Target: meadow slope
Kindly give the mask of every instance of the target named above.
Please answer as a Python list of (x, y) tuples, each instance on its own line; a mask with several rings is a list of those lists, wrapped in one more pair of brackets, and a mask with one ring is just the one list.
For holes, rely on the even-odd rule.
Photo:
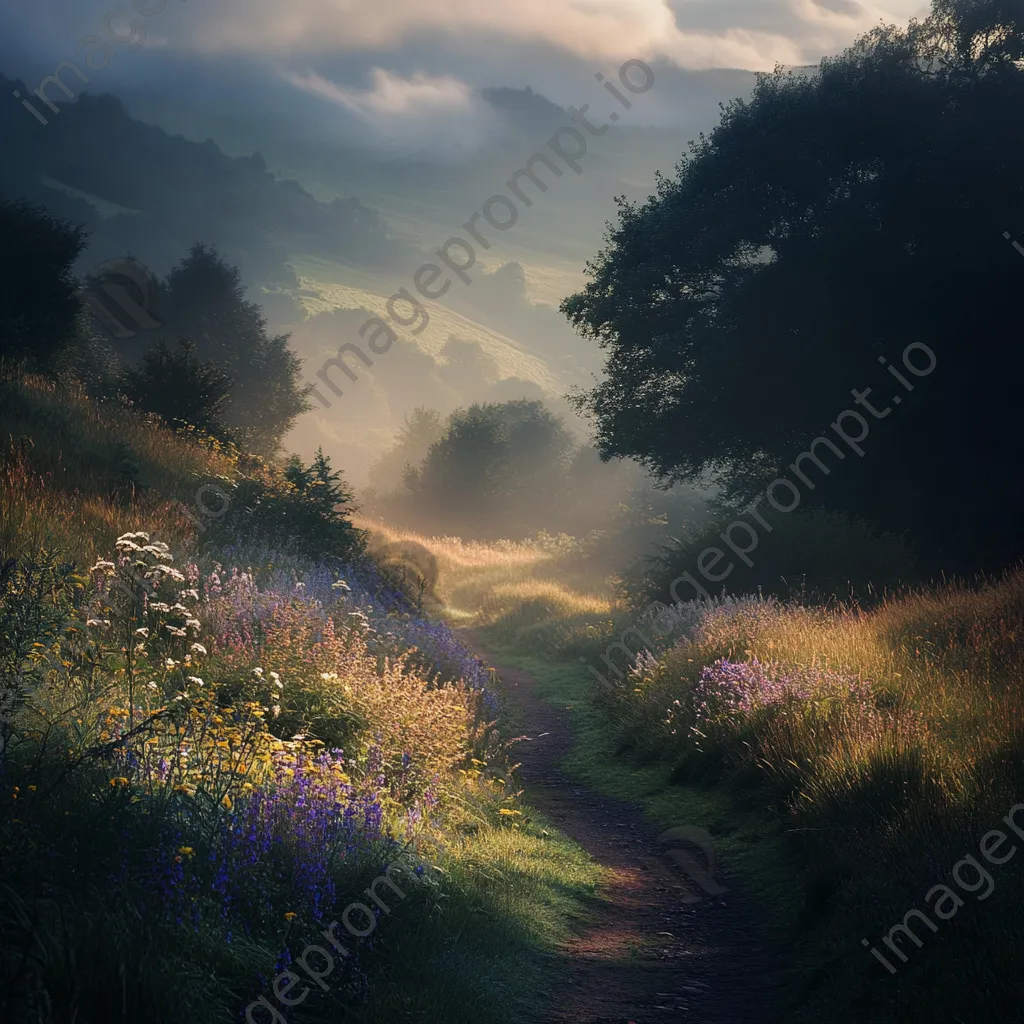
[[(574, 782), (616, 799), (642, 802), (651, 821), (665, 827), (699, 824), (713, 836), (739, 891), (767, 916), (785, 947), (796, 952), (786, 994), (791, 1019), (971, 1022), (980, 1006), (1012, 1015), (1017, 1002), (1015, 971), (1024, 939), (1017, 907), (1024, 891), (1014, 839), (1024, 837), (1021, 631), (1024, 624), (1024, 573), (1014, 569), (1000, 578), (905, 590), (871, 606), (817, 606), (748, 598), (676, 605), (660, 623), (642, 620), (549, 546), (501, 543), (488, 548), (454, 539), (409, 538), (430, 551), (439, 564), (438, 601), (454, 621), (472, 624), (501, 663), (529, 671), (536, 693), (569, 714), (576, 740), (559, 762)], [(652, 643), (629, 672), (623, 648), (612, 648), (635, 625)], [(630, 633), (633, 654), (643, 645)], [(382, 528), (393, 545), (400, 535)]]

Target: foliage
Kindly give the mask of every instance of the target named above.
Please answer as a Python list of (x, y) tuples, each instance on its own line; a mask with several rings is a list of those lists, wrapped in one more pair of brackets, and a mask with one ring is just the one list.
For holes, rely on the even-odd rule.
[(220, 544), (263, 544), (313, 558), (351, 560), (365, 550), (365, 537), (350, 521), (352, 495), (339, 472), (332, 471), (329, 458), (319, 449), (309, 467), (294, 456), (282, 474), (262, 463), (256, 463), (256, 471), (238, 476), (233, 480), (224, 482), (220, 497), (210, 499), (217, 513), (209, 526), (208, 540)]
[(0, 298), (0, 359), (16, 362), (28, 360), (38, 368), (47, 366), (53, 356), (73, 338), (78, 328), (80, 308), (72, 267), (85, 245), (85, 234), (82, 229), (55, 218), (41, 208), (24, 201), (15, 202), (0, 198), (0, 274), (4, 283)]
[(226, 372), (213, 362), (198, 360), (195, 344), (182, 338), (174, 349), (161, 340), (143, 355), (138, 365), (126, 369), (123, 375), (124, 393), (143, 410), (157, 414), (167, 422), (181, 421), (213, 435), (228, 437), (221, 419), (233, 384)]
[[(635, 603), (672, 602), (671, 583), (688, 571), (711, 594), (722, 592), (735, 595), (756, 593), (808, 600), (875, 600), (885, 592), (915, 579), (918, 570), (916, 558), (902, 539), (883, 533), (863, 522), (838, 513), (813, 509), (788, 513), (760, 513), (769, 527), (761, 527), (748, 516), (718, 516), (662, 546), (659, 552), (622, 581), (624, 593)], [(750, 566), (734, 554), (721, 536), (735, 519), (750, 523), (756, 538), (756, 548), (748, 553)], [(712, 584), (699, 573), (699, 558), (708, 547), (724, 551), (726, 557), (714, 573), (728, 572), (724, 580)], [(752, 546), (745, 532), (734, 531), (735, 542), (742, 547)]]
[(406, 493), (398, 503), (398, 512), (429, 529), (442, 526), (468, 537), (522, 537), (550, 520), (550, 509), (559, 502), (572, 449), (571, 438), (561, 420), (537, 401), (516, 401), (476, 405), (450, 414), (443, 436), (431, 446), (421, 464), (408, 470), (405, 479)]
[(406, 415), (401, 429), (391, 448), (376, 460), (369, 469), (370, 483), (376, 491), (386, 494), (393, 492), (401, 487), (407, 471), (420, 465), (433, 445), (444, 437), (445, 425), (440, 413), (419, 405), (411, 413)]
[(162, 284), (157, 312), (169, 332), (192, 340), (201, 359), (219, 364), (233, 383), (223, 419), (245, 449), (267, 457), (275, 455), (283, 438), (299, 414), (309, 407), (300, 387), (300, 361), (288, 346), (288, 335), (268, 336), (265, 319), (258, 305), (246, 300), (238, 269), (228, 264), (214, 248), (197, 243)]
[[(669, 480), (715, 471), (737, 498), (751, 498), (786, 467), (852, 403), (851, 388), (859, 389), (880, 415), (860, 409), (872, 431), (863, 458), (831, 459), (832, 476), (803, 491), (808, 502), (857, 515), (898, 533), (909, 529), (922, 552), (948, 568), (1004, 565), (1023, 550), (1014, 511), (1021, 503), (1013, 414), (1021, 356), (1008, 342), (1019, 319), (1020, 256), (1002, 236), (1024, 222), (1024, 187), (1015, 169), (1024, 157), (1021, 138), (1006, 129), (1024, 98), (1019, 8), (989, 0), (942, 0), (927, 20), (902, 29), (882, 26), (809, 74), (780, 70), (760, 78), (751, 100), (731, 103), (714, 132), (700, 140), (644, 204), (623, 201), (605, 248), (590, 265), (590, 283), (562, 305), (575, 326), (607, 351), (607, 377), (579, 400), (595, 417), (602, 456), (633, 456)], [(908, 345), (927, 346), (936, 356), (936, 370), (922, 380), (902, 364)], [(910, 379), (912, 394), (880, 367), (884, 361)], [(917, 346), (907, 357), (919, 370), (928, 368), (927, 351)]]
[(106, 340), (91, 318), (83, 316), (73, 344), (63, 348), (52, 361), (51, 375), (69, 389), (79, 388), (92, 398), (100, 402), (116, 402), (122, 392), (124, 367), (116, 351)]

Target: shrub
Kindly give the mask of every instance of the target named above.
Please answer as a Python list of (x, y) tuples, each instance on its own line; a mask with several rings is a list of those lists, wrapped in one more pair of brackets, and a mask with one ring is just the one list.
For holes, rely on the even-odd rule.
[(349, 561), (362, 556), (366, 548), (366, 535), (351, 524), (352, 496), (341, 474), (331, 468), (330, 460), (320, 449), (309, 467), (294, 456), (283, 474), (255, 459), (246, 465), (250, 473), (232, 481), (223, 481), (225, 513), (214, 517), (207, 539), (216, 545), (235, 545), (244, 540), (247, 545), (263, 545), (315, 560)]
[(213, 362), (199, 360), (194, 343), (182, 338), (174, 349), (161, 340), (143, 355), (138, 366), (126, 369), (123, 374), (124, 393), (143, 410), (157, 414), (169, 424), (179, 420), (212, 435), (227, 438), (229, 434), (222, 421), (225, 405), (232, 388), (232, 381), (224, 370)]
[[(901, 538), (841, 514), (818, 510), (762, 514), (770, 528), (761, 527), (749, 516), (719, 517), (665, 545), (646, 570), (623, 582), (623, 590), (637, 604), (656, 600), (672, 604), (671, 582), (688, 571), (710, 591), (735, 595), (757, 593), (804, 600), (874, 600), (884, 592), (916, 578), (916, 558)], [(733, 520), (749, 522), (757, 537), (757, 546), (749, 553), (750, 567), (739, 557), (734, 558), (722, 535)], [(718, 548), (727, 554), (715, 571), (729, 573), (719, 584), (708, 583), (698, 572), (698, 559), (707, 548)], [(748, 546), (747, 536), (740, 532), (736, 542)]]

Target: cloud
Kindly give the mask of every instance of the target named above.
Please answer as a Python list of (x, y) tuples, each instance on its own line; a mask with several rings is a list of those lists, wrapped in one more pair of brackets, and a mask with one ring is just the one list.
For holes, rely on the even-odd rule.
[(355, 115), (367, 130), (369, 143), (388, 150), (410, 153), (429, 151), (435, 158), (446, 150), (454, 160), (468, 150), (480, 149), (495, 133), (495, 115), (471, 86), (451, 75), (433, 76), (418, 71), (408, 77), (374, 66), (369, 72), (370, 86), (362, 89), (339, 84), (313, 71), (284, 73), (284, 78), (298, 89), (314, 95)]
[(376, 66), (371, 73), (373, 84), (371, 89), (362, 91), (339, 86), (313, 73), (304, 75), (290, 74), (286, 76), (293, 84), (344, 106), (367, 120), (396, 117), (405, 118), (420, 116), (426, 113), (454, 111), (461, 114), (466, 113), (473, 104), (473, 90), (452, 76), (432, 77), (419, 72), (406, 79)]
[[(631, 114), (640, 123), (690, 126), (713, 116), (719, 102), (748, 91), (750, 82), (704, 68), (770, 70), (776, 63), (807, 66), (841, 50), (879, 21), (902, 22), (928, 11), (922, 0), (518, 0), (514, 5), (488, 0), (383, 0), (220, 0), (209, 2), (171, 0), (151, 18), (139, 17), (148, 35), (144, 48), (131, 54), (119, 47), (110, 67), (94, 77), (94, 90), (112, 89), (128, 101), (147, 92), (172, 95), (210, 112), (239, 111), (285, 122), (296, 132), (364, 144), (397, 155), (427, 154), (448, 162), (493, 140), (495, 114), (480, 100), (478, 90), (487, 86), (531, 87), (561, 106), (591, 103), (599, 110), (608, 97), (592, 77), (598, 71), (613, 77), (620, 62), (636, 56), (657, 68), (658, 85)], [(0, 3), (0, 67), (36, 82), (61, 60), (75, 55), (79, 38), (101, 30), (113, 0), (48, 0), (43, 8)]]
[(471, 41), (475, 46), (499, 48), (510, 43), (546, 43), (576, 55), (596, 59), (665, 56), (688, 68), (731, 67), (768, 70), (776, 63), (811, 63), (839, 50), (880, 20), (905, 21), (921, 9), (920, 0), (599, 0), (520, 0), (515, 5), (475, 0), (390, 0), (386, 3), (367, 3), (363, 0), (243, 0), (224, 0), (190, 21), (188, 46), (208, 52), (260, 50), (283, 54), (369, 50), (384, 52), (431, 33)]

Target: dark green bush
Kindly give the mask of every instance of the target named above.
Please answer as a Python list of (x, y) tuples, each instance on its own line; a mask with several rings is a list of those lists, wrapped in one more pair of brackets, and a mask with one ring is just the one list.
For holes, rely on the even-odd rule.
[[(870, 601), (883, 592), (917, 578), (916, 558), (902, 538), (879, 530), (861, 520), (821, 509), (788, 513), (760, 512), (770, 530), (746, 514), (720, 515), (667, 544), (621, 585), (628, 598), (643, 604), (656, 600), (672, 604), (671, 583), (687, 571), (714, 595), (725, 593), (736, 595), (759, 592), (781, 598), (826, 601), (834, 599)], [(723, 532), (736, 520), (748, 523), (757, 535), (756, 547), (748, 553), (749, 566), (723, 541)], [(729, 573), (720, 583), (709, 582), (699, 571), (698, 560), (707, 548), (717, 548), (726, 554), (715, 566), (714, 574)], [(744, 531), (733, 531), (738, 547), (751, 545)], [(687, 597), (695, 596), (688, 585), (679, 589)]]
[(143, 355), (138, 365), (123, 371), (123, 387), (125, 395), (145, 411), (155, 413), (168, 422), (181, 421), (212, 435), (224, 438), (229, 436), (222, 420), (223, 411), (232, 387), (232, 380), (217, 363), (199, 360), (194, 344), (187, 339), (181, 339), (175, 348), (161, 340)]
[(268, 473), (247, 476), (225, 487), (228, 512), (222, 517), (215, 518), (210, 540), (216, 545), (262, 545), (317, 560), (326, 558), (348, 561), (362, 557), (366, 548), (366, 534), (352, 525), (350, 517), (353, 511), (352, 496), (340, 472), (333, 471), (329, 459), (319, 448), (311, 465), (305, 466), (297, 456), (292, 458), (282, 477)]

